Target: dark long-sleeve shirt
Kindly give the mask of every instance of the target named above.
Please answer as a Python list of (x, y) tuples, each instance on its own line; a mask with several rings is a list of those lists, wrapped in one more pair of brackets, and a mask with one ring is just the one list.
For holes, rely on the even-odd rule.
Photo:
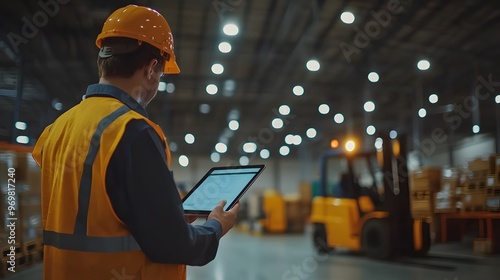
[[(171, 172), (166, 164), (165, 157), (165, 149), (159, 137), (150, 125), (143, 120), (135, 120), (128, 123), (125, 132), (111, 158), (106, 175), (106, 184), (108, 195), (114, 210), (119, 218), (124, 222), (148, 258), (153, 262), (164, 263), (196, 265), (204, 265), (215, 258), (222, 231), (220, 223), (215, 220), (208, 220), (202, 225), (195, 226), (188, 224), (185, 220), (181, 201)], [(120, 99), (126, 105), (147, 117), (146, 111), (134, 100), (124, 92), (115, 87), (108, 85), (91, 85), (87, 92), (86, 98), (96, 96)]]

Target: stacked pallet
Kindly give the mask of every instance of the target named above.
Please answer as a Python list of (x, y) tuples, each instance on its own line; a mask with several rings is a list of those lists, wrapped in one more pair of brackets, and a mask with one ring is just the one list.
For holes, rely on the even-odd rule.
[(500, 154), (495, 156), (490, 156), (490, 170), (489, 168), (490, 173), (487, 179), (487, 196), (486, 205), (489, 211), (500, 211)]
[(410, 173), (410, 189), (411, 211), (413, 218), (432, 218), (434, 211), (434, 198), (436, 193), (439, 189), (441, 183), (442, 169), (439, 167), (423, 167)]
[(468, 163), (468, 166), (462, 177), (461, 194), (461, 203), (459, 204), (461, 212), (478, 212), (487, 211), (487, 188), (488, 174), (491, 172), (490, 167), (490, 159), (484, 159), (478, 158)]
[(42, 239), (41, 205), (40, 196), (40, 170), (32, 158), (28, 151), (21, 152), (17, 151), (0, 151), (0, 250), (2, 254), (0, 260), (0, 277), (4, 277), (32, 264), (41, 261), (43, 252)]

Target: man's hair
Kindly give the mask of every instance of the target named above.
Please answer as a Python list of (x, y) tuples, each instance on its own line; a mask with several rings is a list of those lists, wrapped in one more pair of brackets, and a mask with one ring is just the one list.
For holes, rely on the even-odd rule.
[[(164, 66), (165, 60), (160, 54), (159, 50), (146, 42), (142, 42), (139, 46), (137, 40), (126, 38), (108, 38), (103, 41), (103, 48), (100, 52), (97, 61), (99, 77), (114, 77), (129, 78), (138, 70), (144, 67), (153, 59), (157, 59), (158, 63), (154, 70), (162, 71)], [(124, 52), (128, 49), (133, 49), (129, 52)]]

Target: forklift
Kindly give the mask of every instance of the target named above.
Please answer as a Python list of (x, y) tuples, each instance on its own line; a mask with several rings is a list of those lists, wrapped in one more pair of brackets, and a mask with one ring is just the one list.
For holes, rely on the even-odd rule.
[(425, 256), (429, 251), (431, 243), (429, 223), (422, 219), (413, 219), (410, 210), (410, 203), (409, 180), (406, 157), (406, 138), (400, 137), (396, 140), (392, 140), (387, 137), (383, 136), (379, 138), (384, 142), (375, 150), (345, 151), (339, 148), (329, 150), (322, 154), (321, 159), (320, 196), (315, 197), (312, 203), (311, 222), (313, 226), (313, 243), (317, 253), (330, 253), (336, 248), (345, 248), (355, 251), (363, 252), (369, 257), (379, 259), (387, 259), (395, 255)]

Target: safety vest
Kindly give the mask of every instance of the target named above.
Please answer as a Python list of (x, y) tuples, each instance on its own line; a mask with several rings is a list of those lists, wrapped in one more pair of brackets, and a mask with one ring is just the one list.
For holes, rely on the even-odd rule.
[(106, 191), (106, 171), (111, 157), (124, 133), (127, 123), (135, 119), (142, 119), (149, 123), (164, 142), (167, 157), (166, 164), (170, 163), (170, 155), (165, 136), (159, 126), (140, 114), (132, 110), (117, 99), (109, 97), (94, 97), (86, 99), (65, 113), (43, 131), (33, 151), (33, 156), (42, 169), (42, 213), (44, 240), (44, 280), (99, 280), (130, 280), (169, 279), (182, 280), (186, 279), (185, 265), (152, 263), (145, 255), (123, 222), (119, 219), (114, 211)]

